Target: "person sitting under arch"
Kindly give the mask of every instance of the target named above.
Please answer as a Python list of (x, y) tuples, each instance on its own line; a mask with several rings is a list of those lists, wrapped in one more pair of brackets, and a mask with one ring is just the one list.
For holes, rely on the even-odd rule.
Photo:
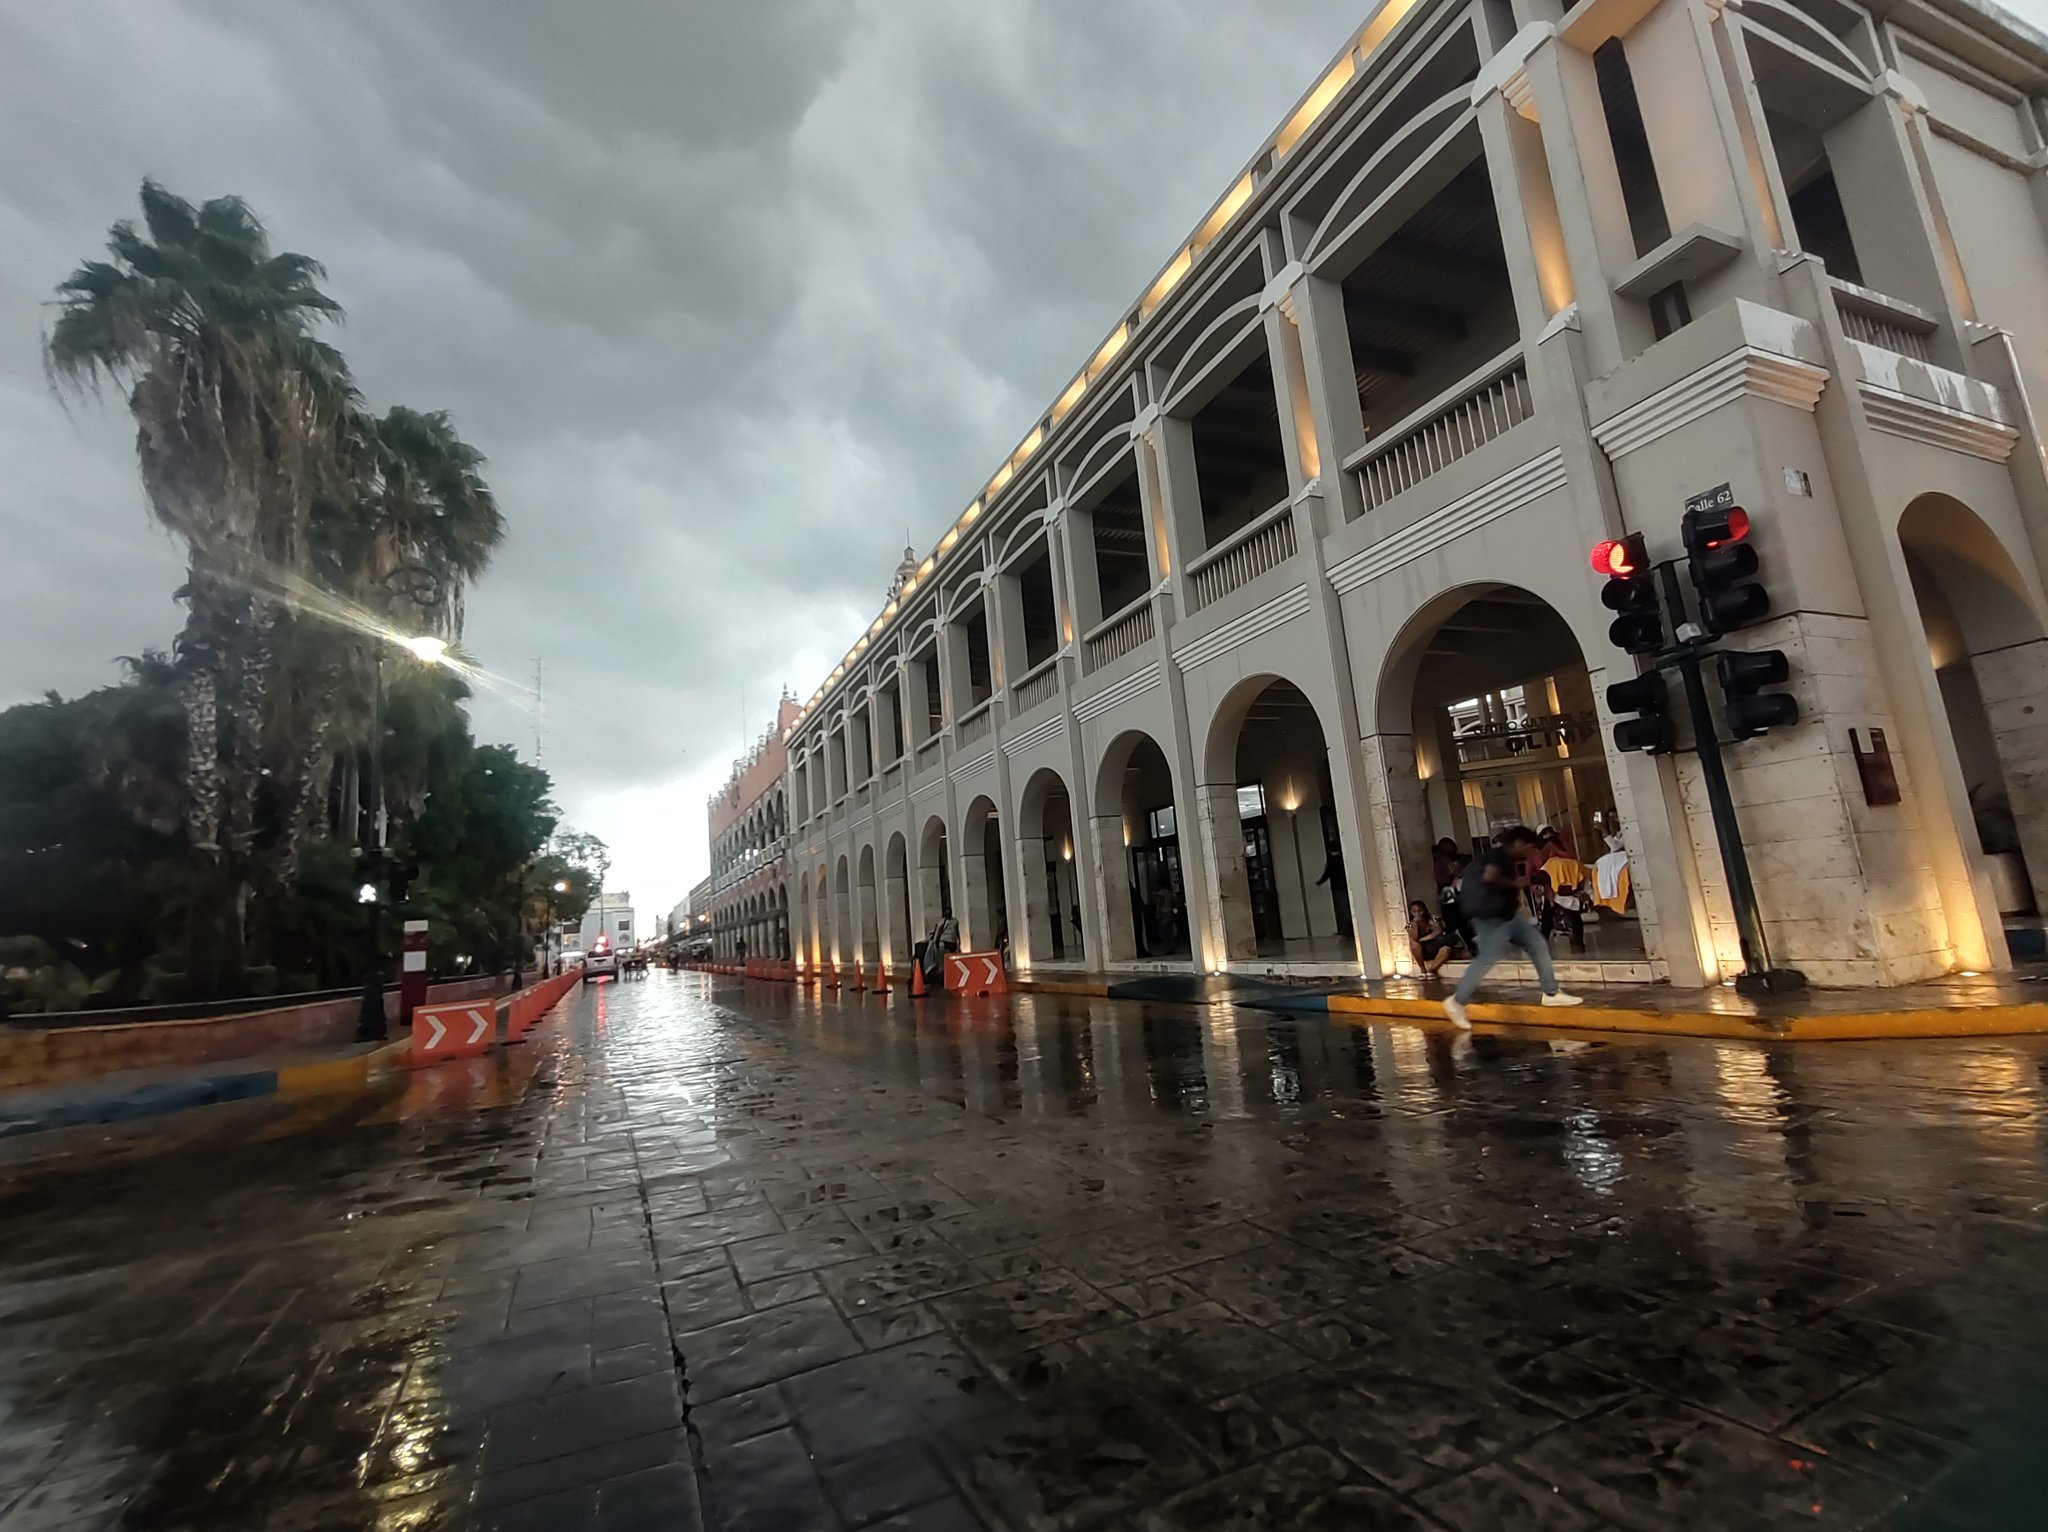
[(1451, 957), (1451, 940), (1424, 900), (1410, 901), (1407, 928), (1411, 958), (1427, 975), (1436, 976)]

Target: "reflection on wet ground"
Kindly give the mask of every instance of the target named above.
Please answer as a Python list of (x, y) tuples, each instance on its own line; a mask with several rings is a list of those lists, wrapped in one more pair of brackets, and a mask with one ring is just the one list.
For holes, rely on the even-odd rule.
[(523, 1051), (351, 1098), (229, 1105), (113, 1136), (26, 1139), (0, 1168), (0, 1529), (261, 1529), (1012, 1528), (2002, 1528), (2048, 1524), (2040, 1423), (2048, 1398), (2048, 1051), (2033, 1043), (1759, 1047), (1682, 1042), (1576, 1044), (1047, 997), (932, 1009), (661, 974), (583, 994)]

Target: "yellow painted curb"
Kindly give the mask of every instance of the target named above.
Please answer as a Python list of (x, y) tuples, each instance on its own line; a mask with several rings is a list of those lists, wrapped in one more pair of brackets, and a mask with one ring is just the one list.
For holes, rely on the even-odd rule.
[(374, 1076), (396, 1065), (408, 1042), (401, 1040), (376, 1049), (338, 1058), (281, 1066), (277, 1069), (278, 1095), (289, 1096), (339, 1092), (362, 1088)]
[[(2048, 1002), (1998, 1006), (1930, 1008), (1894, 1011), (1815, 1013), (1773, 1020), (1707, 1011), (1656, 1011), (1592, 1005), (1564, 1008), (1525, 1003), (1475, 1003), (1468, 1008), (1474, 1022), (1542, 1027), (1579, 1032), (1594, 1031), (1757, 1040), (1835, 1041), (2048, 1034)], [(1335, 994), (1327, 999), (1331, 1014), (1376, 1016), (1390, 1019), (1443, 1020), (1441, 1002), (1424, 997), (1372, 997)]]
[[(1772, 1020), (1705, 1010), (1656, 1010), (1592, 1004), (1569, 1008), (1544, 1007), (1539, 1004), (1474, 1002), (1468, 1011), (1475, 1022), (1589, 1032), (1759, 1040), (1841, 1041), (2048, 1034), (2048, 1002), (1807, 1014)], [(1430, 997), (1377, 997), (1337, 993), (1326, 996), (1330, 1015), (1444, 1022), (1441, 1001)], [(1014, 987), (1027, 992), (1107, 999), (1109, 984), (1026, 980)]]
[(1011, 988), (1016, 991), (1100, 998), (1108, 998), (1109, 987), (1106, 983), (1096, 984), (1062, 981), (1012, 980)]

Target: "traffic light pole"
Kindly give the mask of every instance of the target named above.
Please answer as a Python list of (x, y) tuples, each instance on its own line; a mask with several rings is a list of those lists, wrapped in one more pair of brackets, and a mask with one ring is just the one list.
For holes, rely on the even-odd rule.
[[(1679, 636), (1675, 647), (1657, 658), (1659, 667), (1675, 669), (1680, 675), (1709, 807), (1724, 868), (1745, 971), (1734, 980), (1737, 991), (1746, 994), (1794, 992), (1806, 988), (1805, 976), (1798, 970), (1773, 965), (1723, 759), (1722, 745), (1710, 706), (1702, 668), (1705, 646), (1700, 640)], [(1686, 626), (1683, 597), (1675, 561), (1657, 566), (1675, 636)]]

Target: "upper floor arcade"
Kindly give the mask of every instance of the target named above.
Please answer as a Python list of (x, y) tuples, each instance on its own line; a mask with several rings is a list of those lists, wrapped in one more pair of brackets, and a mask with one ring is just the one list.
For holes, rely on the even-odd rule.
[(1058, 712), (1094, 717), (1141, 671), (1241, 639), (1244, 624), (1315, 580), (1348, 591), (1461, 529), (1457, 510), (1479, 487), (1538, 483), (1553, 452), (1589, 472), (1690, 376), (1708, 389), (1724, 359), (1768, 348), (1773, 314), (1823, 336), (1819, 369), (1879, 401), (1894, 395), (2029, 434), (2017, 387), (2048, 362), (2048, 250), (2040, 212), (2042, 43), (1961, 2), (1889, 15), (1840, 0), (1580, 0), (1389, 0), (1368, 21), (955, 523), (788, 729), (790, 821), (801, 832), (1038, 729)]

